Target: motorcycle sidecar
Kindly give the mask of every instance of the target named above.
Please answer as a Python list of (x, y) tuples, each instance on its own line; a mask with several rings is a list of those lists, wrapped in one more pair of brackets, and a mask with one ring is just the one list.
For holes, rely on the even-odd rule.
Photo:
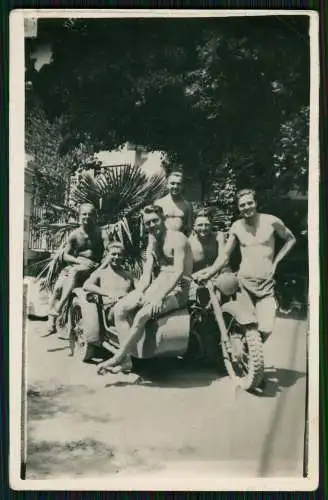
[[(82, 361), (86, 362), (97, 356), (97, 351), (102, 348), (114, 353), (119, 347), (120, 343), (119, 335), (110, 317), (110, 310), (103, 305), (101, 297), (93, 293), (86, 292), (79, 287), (73, 291), (70, 316), (70, 343), (71, 355), (78, 354)], [(190, 316), (187, 307), (166, 314), (148, 322), (145, 329), (145, 333), (138, 344), (134, 357), (147, 359), (157, 357), (174, 357), (183, 356), (187, 351), (189, 343)]]

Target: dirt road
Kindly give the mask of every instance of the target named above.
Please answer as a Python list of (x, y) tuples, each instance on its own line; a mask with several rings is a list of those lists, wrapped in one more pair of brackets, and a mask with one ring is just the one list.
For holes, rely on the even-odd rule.
[(195, 371), (178, 364), (157, 376), (155, 380), (142, 379), (135, 375), (110, 375), (99, 378), (94, 365), (81, 364), (76, 358), (69, 358), (66, 343), (53, 337), (43, 338), (47, 323), (40, 321), (29, 321), (27, 325), (28, 367), (28, 444), (27, 479), (35, 479), (101, 476), (131, 472), (150, 473), (182, 469), (216, 471), (218, 475), (271, 477), (282, 476), (302, 476), (305, 415), (306, 358), (305, 354), (306, 322), (297, 320), (278, 318), (274, 333), (265, 346), (267, 388), (262, 396), (251, 395), (233, 387), (227, 376), (208, 371)]

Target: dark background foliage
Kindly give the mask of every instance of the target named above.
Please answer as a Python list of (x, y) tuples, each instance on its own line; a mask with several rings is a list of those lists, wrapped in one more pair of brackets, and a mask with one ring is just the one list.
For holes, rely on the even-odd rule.
[(185, 171), (201, 182), (203, 198), (211, 195), (212, 180), (226, 175), (227, 169), (232, 169), (236, 177), (237, 186), (251, 185), (264, 194), (274, 186), (280, 192), (296, 187), (302, 189), (307, 188), (307, 166), (309, 87), (309, 51), (308, 18), (304, 16), (271, 16), (265, 17), (218, 18), (214, 19), (52, 20), (40, 20), (37, 42), (29, 39), (27, 46), (27, 60), (35, 43), (52, 43), (53, 61), (36, 72), (30, 62), (27, 66), (27, 79), (32, 82), (34, 90), (50, 122), (61, 119), (61, 153), (66, 154), (82, 142), (90, 141), (95, 149), (111, 149), (127, 141), (144, 146), (150, 150), (160, 149), (167, 152), (172, 163), (182, 164)]

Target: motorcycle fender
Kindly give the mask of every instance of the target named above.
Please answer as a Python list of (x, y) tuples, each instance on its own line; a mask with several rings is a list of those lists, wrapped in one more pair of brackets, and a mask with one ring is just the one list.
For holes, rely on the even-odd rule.
[(234, 316), (239, 324), (246, 325), (257, 324), (257, 318), (255, 312), (251, 310), (243, 308), (239, 305), (237, 301), (230, 301), (222, 305), (222, 312), (226, 312)]

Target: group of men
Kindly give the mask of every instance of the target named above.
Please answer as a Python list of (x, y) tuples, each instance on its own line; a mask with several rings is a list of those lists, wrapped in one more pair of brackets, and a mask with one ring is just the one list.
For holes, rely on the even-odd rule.
[[(69, 295), (76, 286), (83, 286), (85, 290), (101, 295), (112, 316), (120, 336), (120, 348), (112, 358), (99, 366), (98, 373), (128, 371), (132, 368), (131, 356), (143, 334), (146, 323), (151, 318), (186, 306), (189, 299), (192, 280), (196, 281), (219, 280), (226, 273), (241, 291), (240, 300), (244, 301), (245, 306), (256, 310), (259, 330), (265, 340), (273, 329), (276, 306), (274, 295), (274, 276), (277, 266), (295, 244), (295, 237), (279, 218), (271, 215), (258, 213), (255, 194), (252, 190), (245, 189), (238, 192), (237, 201), (241, 218), (232, 224), (227, 242), (222, 232), (213, 233), (211, 218), (205, 210), (198, 212), (194, 219), (191, 204), (183, 198), (183, 178), (181, 172), (172, 172), (168, 178), (168, 195), (142, 210), (143, 223), (148, 235), (148, 243), (142, 277), (137, 283), (124, 268), (124, 247), (118, 242), (109, 243), (106, 235), (97, 227), (95, 207), (87, 203), (80, 207), (80, 227), (73, 232), (63, 253), (63, 260), (66, 264), (63, 274), (55, 288), (51, 303), (49, 333), (56, 333), (56, 319)], [(236, 244), (241, 248), (241, 263), (236, 277), (228, 264)], [(276, 235), (284, 240), (284, 244), (278, 253), (274, 252)], [(56, 306), (56, 297), (60, 289), (61, 297)]]

